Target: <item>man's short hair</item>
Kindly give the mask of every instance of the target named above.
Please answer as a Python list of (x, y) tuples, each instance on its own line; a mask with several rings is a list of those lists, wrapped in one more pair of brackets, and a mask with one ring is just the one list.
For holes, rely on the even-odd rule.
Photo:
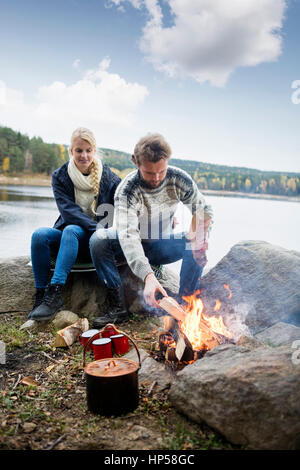
[(135, 163), (139, 165), (143, 163), (144, 160), (156, 163), (157, 162), (162, 159), (167, 160), (171, 157), (171, 149), (169, 145), (165, 140), (161, 134), (155, 133), (150, 134), (150, 133), (140, 139), (136, 145), (134, 151), (134, 155)]

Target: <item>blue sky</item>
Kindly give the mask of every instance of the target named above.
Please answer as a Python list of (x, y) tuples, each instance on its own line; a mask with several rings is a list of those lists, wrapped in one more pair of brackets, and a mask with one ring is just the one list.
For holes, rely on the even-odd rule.
[(39, 135), (47, 142), (67, 143), (74, 128), (82, 125), (88, 127), (95, 133), (98, 145), (131, 152), (138, 139), (148, 132), (161, 132), (170, 143), (175, 157), (215, 163), (271, 170), (300, 171), (300, 141), (299, 137), (300, 105), (300, 82), (294, 90), (292, 84), (300, 81), (299, 40), (300, 0), (192, 0), (54, 0), (50, 2), (33, 0), (12, 0), (0, 3), (0, 125), (6, 125), (32, 136)]

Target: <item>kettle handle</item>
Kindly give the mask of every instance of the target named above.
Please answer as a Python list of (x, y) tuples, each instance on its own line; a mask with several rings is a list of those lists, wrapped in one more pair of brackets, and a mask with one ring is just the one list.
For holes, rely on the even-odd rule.
[(91, 337), (89, 339), (85, 345), (84, 347), (83, 358), (83, 368), (85, 367), (86, 361), (86, 351), (88, 346), (96, 336), (97, 336), (103, 332), (107, 326), (109, 326), (113, 327), (116, 332), (116, 333), (121, 334), (127, 337), (132, 343), (137, 353), (139, 364), (139, 370), (141, 367), (141, 360), (139, 351), (136, 344), (135, 343), (131, 337), (124, 332), (120, 330), (118, 330), (114, 324), (110, 324), (110, 323), (106, 325), (105, 326), (105, 327), (100, 330), (100, 331), (96, 333)]

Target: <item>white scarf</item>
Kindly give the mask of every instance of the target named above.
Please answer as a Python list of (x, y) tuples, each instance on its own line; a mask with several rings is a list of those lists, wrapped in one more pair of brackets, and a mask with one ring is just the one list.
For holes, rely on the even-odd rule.
[[(74, 187), (75, 201), (82, 209), (84, 213), (85, 213), (93, 219), (95, 219), (95, 215), (90, 208), (94, 198), (93, 187), (92, 183), (91, 174), (84, 176), (77, 167), (73, 157), (71, 157), (67, 168), (69, 176), (73, 183)], [(102, 175), (102, 162), (95, 158), (94, 160), (98, 166), (98, 171), (99, 183)]]

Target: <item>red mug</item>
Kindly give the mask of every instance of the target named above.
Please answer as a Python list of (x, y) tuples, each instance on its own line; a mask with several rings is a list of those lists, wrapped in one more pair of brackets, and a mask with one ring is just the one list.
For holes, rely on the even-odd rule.
[(116, 330), (112, 327), (114, 326), (106, 326), (102, 332), (102, 334), (101, 332), (103, 339), (104, 337), (108, 338), (112, 336), (112, 335), (116, 335)]
[(101, 338), (94, 340), (92, 343), (92, 347), (94, 354), (95, 361), (96, 360), (112, 357), (112, 346), (111, 348), (112, 343), (110, 338)]
[[(80, 342), (84, 348), (86, 344), (87, 344), (88, 340), (97, 333), (99, 333), (99, 330), (97, 329), (89, 329), (81, 334), (79, 338)], [(87, 348), (87, 350), (92, 350), (92, 349), (91, 342)], [(97, 335), (94, 339), (99, 338), (99, 335)]]
[(110, 337), (111, 341), (112, 341), (113, 347), (115, 354), (119, 355), (123, 355), (130, 351), (129, 350), (129, 345), (128, 338), (122, 334), (118, 334)]

